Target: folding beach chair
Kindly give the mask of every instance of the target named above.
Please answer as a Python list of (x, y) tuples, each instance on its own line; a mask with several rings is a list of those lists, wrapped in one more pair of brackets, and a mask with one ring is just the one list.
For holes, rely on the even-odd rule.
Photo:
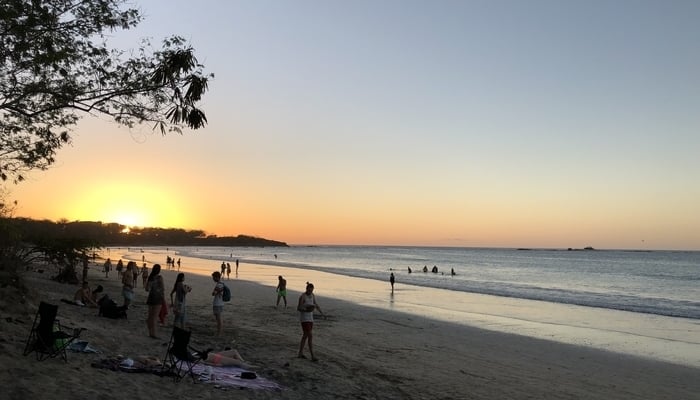
[(78, 338), (84, 329), (74, 329), (69, 333), (61, 326), (60, 321), (56, 318), (57, 314), (58, 306), (49, 304), (42, 301), (39, 306), (33, 325), (26, 342), (23, 353), (24, 357), (35, 351), (37, 360), (42, 361), (48, 358), (53, 358), (59, 355), (67, 363), (67, 358), (66, 349), (74, 340)]
[(188, 373), (196, 384), (196, 378), (192, 370), (194, 366), (202, 360), (207, 358), (208, 353), (211, 349), (204, 351), (198, 351), (189, 346), (191, 332), (174, 326), (171, 337), (164, 359), (163, 370), (168, 371), (173, 373), (175, 381), (178, 382)]

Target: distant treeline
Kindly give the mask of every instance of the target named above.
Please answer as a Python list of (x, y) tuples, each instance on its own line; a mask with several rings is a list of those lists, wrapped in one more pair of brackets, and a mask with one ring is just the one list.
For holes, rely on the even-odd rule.
[(287, 243), (245, 235), (231, 236), (206, 235), (203, 230), (187, 230), (175, 228), (158, 228), (154, 227), (136, 228), (129, 228), (123, 224), (85, 221), (75, 221), (71, 222), (63, 221), (36, 220), (25, 218), (0, 218), (0, 224), (7, 226), (12, 226), (14, 232), (20, 235), (22, 241), (33, 242), (42, 241), (48, 238), (61, 239), (73, 239), (77, 238), (86, 239), (100, 247), (109, 246), (213, 246), (288, 247)]

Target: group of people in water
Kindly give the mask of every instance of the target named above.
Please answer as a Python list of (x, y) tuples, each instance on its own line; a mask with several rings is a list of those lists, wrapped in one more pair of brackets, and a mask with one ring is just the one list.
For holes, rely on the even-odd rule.
[[(440, 272), (438, 270), (438, 268), (435, 264), (430, 271), (430, 272), (438, 274), (436, 273)], [(426, 273), (429, 272), (427, 265), (426, 265), (422, 268), (422, 272)], [(450, 274), (450, 275), (455, 276), (456, 274), (454, 270), (454, 268), (452, 268)], [(410, 266), (406, 268), (409, 274), (413, 272)], [(441, 273), (444, 275), (444, 272)]]
[[(393, 296), (394, 290), (394, 286), (396, 281), (396, 277), (392, 271), (390, 274), (389, 280), (391, 287), (391, 293)], [(431, 272), (437, 274), (439, 271), (437, 266), (433, 266)], [(455, 268), (451, 268), (450, 275), (455, 277), (456, 273), (454, 269)], [(429, 271), (427, 265), (425, 265), (422, 269), (423, 272), (426, 273)], [(410, 266), (408, 268), (407, 266), (407, 271), (410, 275), (413, 272)], [(392, 267), (389, 269), (393, 271)], [(444, 271), (442, 274), (444, 275)]]

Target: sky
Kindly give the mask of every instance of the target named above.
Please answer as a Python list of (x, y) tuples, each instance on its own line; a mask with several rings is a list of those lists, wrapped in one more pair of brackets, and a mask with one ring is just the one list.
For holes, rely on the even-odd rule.
[(11, 188), (11, 197), (19, 202), (15, 215), (41, 219), (116, 222), (128, 225), (200, 229), (220, 236), (245, 234), (296, 244), (342, 244), (493, 247), (648, 249), (700, 250), (700, 1), (591, 1), (530, 0), (448, 1), (379, 0), (329, 1), (206, 0), (194, 1), (136, 0), (146, 19), (136, 29), (112, 33), (111, 46), (124, 49), (136, 48), (141, 37), (159, 40), (175, 33), (188, 39), (207, 71), (215, 74), (202, 105), (209, 121), (206, 129), (162, 136), (146, 125), (132, 130), (87, 115), (76, 128), (72, 145), (61, 150), (51, 170), (32, 172), (25, 181)]

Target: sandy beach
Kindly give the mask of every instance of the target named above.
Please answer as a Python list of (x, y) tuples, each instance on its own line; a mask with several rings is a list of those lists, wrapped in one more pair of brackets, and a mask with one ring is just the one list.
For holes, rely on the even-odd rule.
[[(296, 358), (301, 331), (295, 306), (300, 291), (289, 290), (290, 308), (274, 308), (274, 282), (267, 286), (245, 280), (244, 276), (224, 282), (233, 290), (233, 300), (224, 307), (225, 334), (220, 338), (214, 337), (214, 323), (211, 311), (211, 277), (187, 273), (186, 282), (194, 288), (188, 297), (188, 314), (193, 347), (222, 349), (228, 346), (235, 348), (251, 363), (259, 376), (279, 384), (280, 390), (217, 388), (211, 383), (174, 382), (171, 378), (145, 373), (130, 373), (94, 368), (91, 364), (103, 358), (150, 356), (163, 358), (172, 327), (172, 314), (166, 327), (159, 328), (160, 340), (147, 337), (145, 294), (140, 281), (136, 290), (137, 296), (126, 320), (113, 320), (97, 316), (97, 309), (60, 303), (61, 298), (71, 298), (78, 286), (57, 283), (49, 279), (53, 271), (43, 266), (44, 272), (29, 271), (22, 275), (29, 291), (21, 293), (11, 286), (0, 288), (2, 363), (0, 378), (6, 399), (84, 398), (99, 399), (149, 399), (174, 396), (193, 399), (239, 398), (256, 399), (599, 399), (700, 399), (699, 369), (576, 346), (478, 329), (389, 310), (366, 307), (322, 296), (323, 288), (316, 288), (320, 304), (329, 319), (317, 318), (314, 330), (314, 346), (319, 362)], [(40, 300), (59, 305), (58, 315), (63, 325), (86, 328), (81, 337), (100, 353), (68, 353), (68, 364), (57, 358), (39, 362), (32, 356), (21, 356)], [(121, 303), (120, 286), (115, 270), (106, 279), (99, 266), (93, 264), (89, 276), (90, 286), (102, 285), (111, 297)], [(163, 271), (168, 293), (175, 279), (175, 271)]]

